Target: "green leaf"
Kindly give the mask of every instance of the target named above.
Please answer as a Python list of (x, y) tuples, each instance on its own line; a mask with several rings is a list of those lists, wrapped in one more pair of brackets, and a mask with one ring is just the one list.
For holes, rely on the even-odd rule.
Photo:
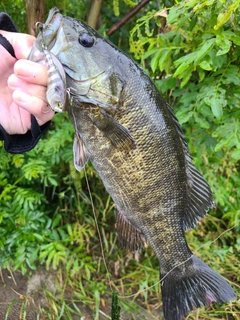
[(150, 65), (153, 72), (155, 72), (158, 66), (159, 60), (160, 54), (161, 56), (162, 51), (163, 50), (159, 49), (156, 54), (155, 54), (151, 60)]
[(41, 235), (37, 233), (33, 233), (34, 237), (40, 241), (41, 242), (45, 241), (44, 240), (44, 237)]
[(220, 102), (220, 100), (217, 96), (217, 95), (214, 96), (210, 98), (210, 103), (213, 114), (216, 118), (221, 119), (223, 114), (222, 105)]
[(239, 161), (240, 159), (240, 149), (238, 149), (234, 150), (231, 154), (231, 156), (235, 161)]
[(61, 220), (62, 216), (59, 214), (57, 214), (54, 219), (52, 223), (52, 228), (54, 228), (59, 225), (59, 223)]
[(222, 89), (219, 90), (219, 91), (213, 87), (208, 89), (210, 90), (209, 91), (207, 95), (204, 99), (205, 103), (210, 106), (213, 114), (217, 119), (221, 119), (223, 115), (223, 109), (227, 104), (227, 100), (225, 99), (225, 95), (226, 91)]
[(174, 64), (174, 65), (178, 66), (179, 64), (181, 68), (181, 65), (185, 65), (187, 66), (196, 60), (197, 56), (197, 52), (193, 52), (183, 56), (175, 61)]
[(227, 10), (223, 13), (224, 12), (220, 12), (217, 18), (217, 23), (214, 27), (215, 30), (217, 30), (229, 20), (233, 13), (238, 7), (240, 2), (240, 0), (235, 0), (233, 4), (229, 6)]
[(166, 61), (169, 57), (170, 55), (171, 57), (171, 51), (173, 50), (169, 50), (165, 49), (163, 50), (162, 51), (162, 52), (159, 58), (158, 64), (159, 66), (160, 71), (164, 71), (165, 67), (166, 69), (166, 63), (167, 65)]
[(185, 62), (183, 62), (177, 69), (173, 75), (173, 77), (176, 77), (185, 71), (189, 66), (189, 64)]
[(190, 112), (186, 110), (186, 112), (180, 112), (182, 113), (178, 112), (177, 111), (176, 116), (180, 124), (183, 124), (187, 122), (193, 117), (194, 113), (195, 112), (191, 111)]
[(203, 116), (196, 114), (194, 114), (194, 118), (196, 122), (197, 123), (199, 124), (201, 128), (208, 129), (210, 128), (210, 124), (207, 120), (203, 118)]
[(194, 60), (194, 65), (197, 65), (200, 60), (211, 50), (215, 42), (215, 38), (207, 40), (203, 43), (202, 47), (195, 52), (196, 54), (196, 58)]
[(213, 69), (209, 62), (208, 63), (205, 59), (204, 61), (201, 61), (199, 65), (203, 70), (208, 70), (209, 71)]
[(230, 41), (222, 36), (217, 36), (216, 43), (220, 48), (216, 54), (218, 56), (223, 55), (229, 52), (230, 49), (232, 44), (231, 41)]
[(158, 89), (163, 93), (167, 91), (168, 90), (174, 89), (176, 86), (177, 82), (176, 78), (173, 78), (172, 76), (170, 77), (159, 80), (156, 80), (155, 83), (156, 84)]

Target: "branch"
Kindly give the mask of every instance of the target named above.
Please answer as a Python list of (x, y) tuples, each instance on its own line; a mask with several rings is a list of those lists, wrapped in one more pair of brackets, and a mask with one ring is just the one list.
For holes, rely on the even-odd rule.
[(107, 31), (107, 35), (109, 36), (115, 32), (116, 31), (130, 19), (140, 11), (140, 9), (150, 2), (152, 0), (142, 0), (139, 4), (132, 9), (122, 18)]
[(36, 32), (35, 25), (37, 21), (44, 22), (45, 4), (45, 0), (26, 0), (26, 4), (27, 24), (27, 33), (32, 35), (36, 36)]
[(94, 28), (96, 28), (100, 11), (102, 3), (102, 0), (91, 0), (90, 8), (87, 17), (87, 24)]

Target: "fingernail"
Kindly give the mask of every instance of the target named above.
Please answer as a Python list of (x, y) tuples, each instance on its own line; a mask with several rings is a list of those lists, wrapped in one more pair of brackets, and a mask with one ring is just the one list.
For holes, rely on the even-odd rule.
[(12, 90), (16, 88), (16, 89), (20, 87), (22, 84), (24, 80), (20, 80), (15, 74), (13, 74), (9, 76), (8, 81), (8, 85)]

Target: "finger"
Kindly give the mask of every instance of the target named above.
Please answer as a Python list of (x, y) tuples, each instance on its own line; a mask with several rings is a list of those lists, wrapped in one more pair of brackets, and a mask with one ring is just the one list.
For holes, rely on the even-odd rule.
[(52, 119), (55, 113), (54, 112), (47, 103), (43, 100), (34, 96), (28, 94), (20, 90), (15, 90), (13, 93), (12, 97), (14, 102), (20, 107), (24, 109), (30, 113), (35, 116), (40, 126)]
[(40, 85), (47, 86), (47, 70), (46, 66), (38, 63), (27, 60), (19, 60), (15, 63), (14, 68), (14, 72), (16, 76), (28, 82), (33, 83)]
[(26, 59), (28, 56), (35, 40), (35, 37), (33, 36), (21, 33), (8, 32), (6, 31), (1, 30), (1, 32), (0, 32), (12, 45), (14, 49), (15, 54), (17, 59)]
[(47, 102), (46, 96), (46, 92), (47, 88), (45, 86), (29, 83), (26, 81), (17, 77), (15, 74), (12, 74), (8, 79), (8, 85), (9, 87), (12, 91), (16, 90), (20, 90), (30, 95), (35, 96)]

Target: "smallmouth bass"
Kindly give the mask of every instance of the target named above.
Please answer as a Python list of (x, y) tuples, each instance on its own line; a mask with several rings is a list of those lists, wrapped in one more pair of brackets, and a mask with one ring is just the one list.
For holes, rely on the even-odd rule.
[(184, 231), (193, 228), (213, 205), (213, 197), (209, 186), (193, 164), (182, 130), (169, 105), (165, 102), (152, 81), (138, 65), (96, 31), (82, 22), (72, 18), (62, 16), (55, 7), (50, 12), (41, 34), (37, 39), (31, 56), (33, 60), (43, 50), (43, 38), (47, 48), (62, 65), (66, 76), (66, 105), (64, 109), (68, 112), (76, 131), (74, 143), (74, 163), (77, 169), (81, 170), (89, 159), (101, 178), (116, 207), (116, 226), (120, 241), (123, 245), (131, 250), (141, 249), (147, 241), (152, 247), (160, 262), (160, 274), (164, 316), (166, 320), (181, 320), (193, 309), (203, 306), (207, 306), (214, 302), (222, 304), (236, 298), (234, 291), (226, 281), (191, 252), (186, 242)]

